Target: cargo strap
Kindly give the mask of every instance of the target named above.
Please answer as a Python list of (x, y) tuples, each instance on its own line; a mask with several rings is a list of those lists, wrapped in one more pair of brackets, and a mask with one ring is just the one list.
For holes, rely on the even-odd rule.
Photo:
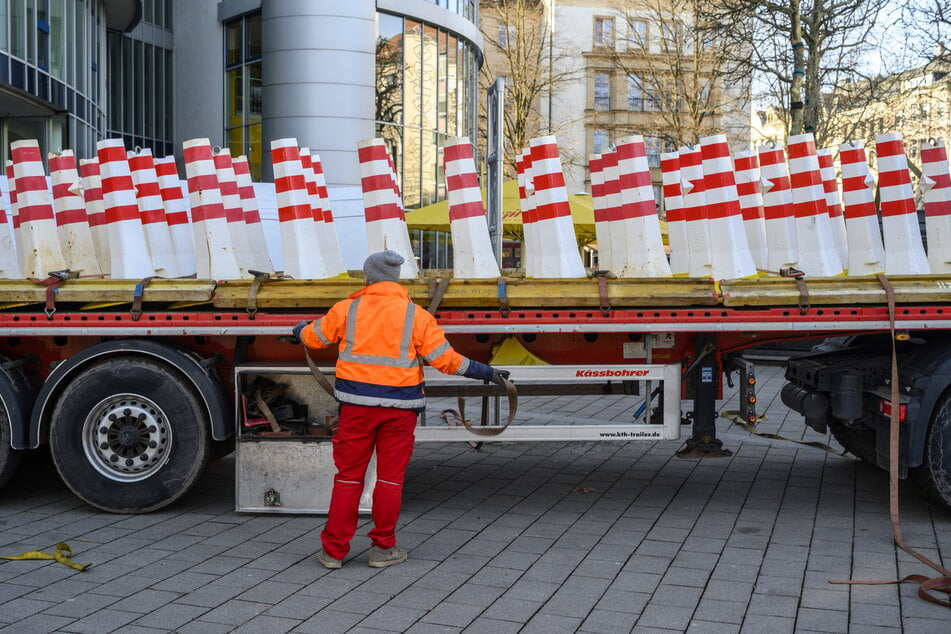
[(309, 350), (305, 345), (304, 347), (306, 362), (312, 374), (322, 389), (332, 397), (335, 397), (334, 387), (327, 379), (316, 365), (311, 356)]
[(607, 276), (610, 271), (604, 270), (597, 270), (594, 273), (598, 281), (599, 293), (599, 307), (603, 316), (607, 318), (610, 314), (611, 308), (609, 300), (607, 282)]
[(267, 282), (282, 279), (282, 276), (271, 277), (270, 273), (252, 270), (248, 272), (254, 276), (253, 280), (249, 289), (249, 293), (246, 308), (246, 312), (251, 320), (255, 319), (257, 310), (256, 299), (258, 293), (262, 285)]
[(45, 298), (45, 312), (49, 320), (52, 320), (56, 311), (55, 302), (55, 297), (60, 285), (67, 280), (74, 279), (79, 277), (78, 273), (67, 270), (49, 272), (49, 277), (44, 279), (34, 278), (29, 278), (30, 280), (39, 285), (46, 287)]
[(796, 268), (789, 267), (780, 270), (780, 276), (794, 279), (797, 285), (799, 292), (799, 304), (800, 314), (805, 315), (810, 306), (808, 289), (804, 280), (804, 273)]
[(137, 321), (140, 317), (142, 313), (142, 304), (145, 287), (156, 277), (154, 276), (144, 278), (138, 283), (135, 285), (131, 312), (132, 321)]
[(734, 410), (727, 410), (720, 413), (721, 417), (734, 423), (742, 427), (749, 433), (765, 438), (785, 441), (821, 449), (833, 454), (841, 456), (846, 455), (847, 451), (840, 451), (825, 443), (818, 441), (804, 441), (786, 437), (776, 434), (759, 431), (757, 425), (768, 418), (765, 414), (758, 416), (755, 423), (748, 422), (741, 416), (741, 412)]
[(255, 389), (253, 396), (254, 400), (262, 414), (267, 420), (272, 432), (276, 433), (280, 433), (282, 430), (272, 411), (263, 398), (260, 389)]
[(22, 560), (52, 560), (62, 564), (78, 571), (84, 571), (93, 565), (91, 564), (77, 564), (71, 560), (73, 553), (71, 547), (65, 543), (59, 543), (52, 554), (38, 551), (29, 551), (17, 556), (0, 556), (0, 559), (13, 561)]
[(883, 274), (877, 274), (877, 278), (885, 291), (888, 305), (892, 352), (890, 398), (891, 405), (889, 447), (889, 499), (890, 517), (894, 540), (897, 546), (923, 563), (939, 572), (941, 576), (930, 578), (924, 575), (912, 574), (897, 580), (830, 580), (832, 584), (872, 585), (901, 583), (909, 581), (918, 583), (918, 596), (927, 601), (951, 608), (951, 600), (941, 599), (929, 592), (934, 590), (951, 594), (951, 570), (931, 560), (905, 544), (900, 528), (899, 482), (899, 438), (900, 432), (899, 409), (899, 379), (897, 359), (895, 317), (895, 295), (891, 284)]
[(449, 285), (450, 280), (447, 276), (446, 278), (428, 279), (430, 303), (426, 310), (431, 314), (435, 314), (439, 307), (441, 301)]
[(497, 291), (499, 302), (501, 317), (507, 317), (510, 312), (510, 307), (508, 302), (507, 293), (506, 279), (504, 276), (500, 276), (497, 281)]

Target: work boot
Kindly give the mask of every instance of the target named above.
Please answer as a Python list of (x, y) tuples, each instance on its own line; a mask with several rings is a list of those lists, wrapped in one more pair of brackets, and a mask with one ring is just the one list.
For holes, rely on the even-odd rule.
[(369, 557), (368, 566), (376, 568), (383, 568), (401, 563), (408, 559), (408, 554), (406, 550), (398, 547), (394, 547), (385, 550), (375, 547), (371, 547)]
[(317, 553), (317, 561), (327, 569), (338, 569), (342, 567), (342, 561), (331, 557), (322, 549)]

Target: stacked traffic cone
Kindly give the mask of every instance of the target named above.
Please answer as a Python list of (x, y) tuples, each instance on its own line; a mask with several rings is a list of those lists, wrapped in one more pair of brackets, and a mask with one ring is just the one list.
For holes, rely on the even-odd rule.
[(807, 275), (818, 276), (833, 276), (842, 274), (842, 264), (836, 247), (831, 223), (825, 201), (825, 195), (820, 174), (814, 139), (811, 133), (791, 136), (787, 141), (789, 167), (794, 209), (799, 260), (797, 268)]
[(671, 270), (674, 277), (685, 277), (689, 275), (689, 252), (687, 240), (687, 231), (683, 200), (679, 152), (662, 153), (660, 159), (663, 186), (662, 191), (666, 216)]
[(690, 277), (707, 278), (712, 277), (712, 263), (710, 237), (706, 207), (705, 185), (703, 173), (701, 152), (699, 147), (684, 146), (679, 149), (679, 160), (687, 240), (689, 256), (688, 273)]
[(751, 254), (756, 268), (760, 270), (768, 270), (768, 250), (762, 190), (762, 179), (757, 155), (750, 151), (740, 151), (733, 155), (737, 193), (743, 217), (743, 222)]
[(254, 190), (250, 172), (250, 167), (246, 156), (242, 155), (233, 159), (232, 163), (238, 183), (238, 189), (244, 213), (244, 219), (247, 226), (248, 238), (252, 264), (254, 270), (264, 272), (273, 271), (274, 269), (267, 247), (266, 239)]
[(610, 270), (611, 263), (610, 248), (610, 231), (608, 226), (607, 207), (607, 199), (605, 191), (605, 184), (604, 161), (601, 154), (591, 154), (588, 161), (590, 177), (596, 240), (598, 248), (598, 269), (603, 270)]
[(620, 174), (621, 214), (611, 228), (612, 236), (617, 235), (622, 247), (616, 250), (612, 244), (612, 252), (615, 264), (615, 273), (620, 277), (671, 277), (671, 269), (664, 250), (657, 210), (644, 141), (640, 135), (630, 135), (616, 144)]
[(539, 269), (534, 274), (541, 278), (580, 278), (586, 276), (577, 244), (566, 187), (556, 140), (554, 136), (545, 136), (531, 139), (530, 144), (532, 181), (534, 185), (536, 228), (539, 244), (543, 247), (537, 260)]
[(715, 279), (730, 279), (755, 277), (757, 272), (747, 241), (729, 148), (725, 135), (714, 135), (701, 138), (700, 143), (711, 247), (712, 272)]
[(9, 220), (6, 211), (6, 194), (0, 205), (0, 278), (9, 279), (18, 279), (23, 277), (20, 262), (13, 239), (12, 214), (13, 205), (12, 198), (15, 194), (15, 190), (12, 186), (13, 181), (11, 177), (8, 181), (8, 187), (11, 197), (11, 214)]
[(470, 279), (497, 278), (500, 274), (497, 260), (493, 250), (473, 156), (472, 145), (466, 136), (447, 141), (444, 150), (444, 163), (453, 251), (453, 274), (455, 278)]
[(111, 254), (103, 193), (101, 176), (99, 163), (97, 158), (79, 159), (79, 170), (82, 183), (82, 193), (86, 210), (87, 218), (101, 270), (104, 275), (111, 275)]
[(834, 236), (834, 242), (843, 268), (848, 269), (848, 246), (847, 233), (838, 183), (835, 173), (832, 150), (827, 148), (817, 150), (817, 155), (827, 208)]
[(154, 276), (155, 272), (152, 261), (144, 228), (142, 224), (133, 181), (123, 142), (119, 139), (108, 139), (97, 142), (97, 155), (100, 168), (103, 197), (109, 242), (111, 276), (115, 279), (141, 279)]
[(101, 276), (102, 272), (99, 262), (87, 216), (85, 204), (82, 194), (82, 187), (72, 150), (64, 150), (58, 154), (50, 153), (48, 159), (53, 195), (53, 202), (60, 240), (69, 269), (85, 276)]
[(928, 274), (930, 269), (924, 249), (906, 157), (900, 133), (888, 133), (876, 136), (876, 149), (878, 160), (879, 182), (879, 194), (884, 244), (886, 253), (885, 274)]
[(322, 248), (329, 254), (333, 262), (333, 267), (345, 274), (346, 268), (341, 252), (334, 222), (331, 202), (321, 159), (317, 153), (311, 153), (311, 168), (313, 172), (317, 188), (317, 195), (320, 202), (324, 227), (320, 237)]
[(928, 261), (932, 273), (951, 273), (951, 177), (945, 143), (941, 140), (928, 140), (921, 145), (922, 172), (920, 184), (925, 213)]
[(409, 235), (392, 161), (383, 139), (377, 138), (360, 142), (358, 148), (368, 244), (370, 253), (393, 249), (405, 259), (400, 272), (401, 279), (418, 278), (418, 268)]
[(516, 168), (523, 233), (521, 253), (522, 266), (526, 277), (534, 277), (538, 266), (537, 260), (540, 249), (536, 236), (534, 191), (531, 175), (531, 156), (528, 148), (524, 148), (516, 157)]
[(874, 181), (869, 170), (863, 142), (851, 142), (839, 145), (844, 213), (845, 217), (849, 260), (847, 266), (849, 274), (854, 276), (871, 275), (884, 272), (885, 256), (878, 214), (875, 204), (873, 190)]
[(329, 202), (326, 198), (326, 187), (322, 197), (317, 181), (316, 173), (313, 167), (313, 158), (308, 148), (301, 148), (300, 153), (303, 173), (307, 192), (318, 237), (318, 247), (331, 275), (339, 275), (346, 272), (333, 226), (325, 221), (325, 215), (329, 213)]
[(175, 159), (172, 155), (155, 160), (155, 169), (166, 218), (180, 276), (190, 276), (196, 274), (196, 255), (194, 242), (195, 234), (190, 222)]
[(608, 256), (606, 260), (606, 265), (600, 265), (603, 270), (617, 271), (624, 258), (617, 257), (617, 251), (624, 248), (621, 236), (616, 234), (612, 231), (613, 225), (622, 215), (623, 203), (621, 193), (621, 178), (618, 153), (616, 149), (612, 149), (602, 154), (602, 162), (604, 177), (604, 189), (606, 207), (604, 213), (605, 221), (607, 225), (607, 236)]
[(798, 247), (790, 181), (784, 149), (777, 147), (761, 146), (757, 149), (763, 186), (763, 200), (768, 252), (767, 271), (777, 273), (786, 268), (794, 268), (798, 266)]
[(221, 195), (210, 142), (207, 138), (190, 139), (183, 143), (185, 165), (189, 194), (196, 260), (197, 277), (219, 280), (239, 279), (243, 276), (233, 248), (224, 205)]
[(139, 152), (128, 152), (127, 157), (136, 191), (136, 198), (139, 206), (140, 216), (147, 238), (154, 268), (158, 276), (172, 278), (181, 276), (169, 228), (165, 215), (165, 211), (151, 150), (143, 149)]
[(26, 277), (46, 279), (48, 272), (66, 270), (67, 266), (57, 231), (51, 196), (48, 188), (39, 146), (36, 140), (14, 141), (10, 146), (16, 186), (18, 215), (20, 226), (19, 235), (23, 260), (21, 264)]
[(250, 276), (249, 271), (255, 270), (251, 256), (250, 244), (244, 214), (244, 209), (239, 192), (237, 178), (233, 167), (230, 149), (224, 148), (214, 154), (213, 159), (222, 199), (229, 233), (237, 261), (243, 277)]
[(10, 219), (13, 238), (13, 244), (17, 270), (22, 273), (16, 277), (23, 277), (23, 266), (22, 239), (20, 235), (20, 228), (19, 207), (16, 190), (13, 163), (10, 159), (5, 162), (5, 169), (11, 206), (11, 215)]

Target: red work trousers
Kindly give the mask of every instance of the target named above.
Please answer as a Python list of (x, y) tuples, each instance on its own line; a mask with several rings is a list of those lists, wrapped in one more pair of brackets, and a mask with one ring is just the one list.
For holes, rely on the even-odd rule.
[(358, 523), (359, 503), (363, 490), (366, 470), (375, 448), (377, 459), (377, 477), (372, 500), (372, 516), (374, 527), (368, 534), (374, 546), (385, 550), (395, 546), (395, 530), (401, 507), (402, 491), (405, 471), (414, 446), (414, 432), (418, 416), (415, 411), (395, 408), (361, 406), (345, 404), (341, 406), (338, 429), (332, 440), (334, 460), (337, 470), (334, 480), (327, 522), (321, 536), (323, 550), (333, 559), (342, 559), (347, 555)]

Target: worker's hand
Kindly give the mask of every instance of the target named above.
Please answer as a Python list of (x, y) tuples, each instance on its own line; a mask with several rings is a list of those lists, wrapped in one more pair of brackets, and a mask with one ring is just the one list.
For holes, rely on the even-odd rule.
[(510, 371), (493, 368), (491, 382), (496, 384), (502, 387), (505, 387), (505, 383), (504, 381), (508, 379), (510, 375)]
[(311, 322), (304, 320), (299, 322), (293, 327), (292, 331), (295, 338), (299, 341), (301, 340), (300, 335), (301, 331)]

